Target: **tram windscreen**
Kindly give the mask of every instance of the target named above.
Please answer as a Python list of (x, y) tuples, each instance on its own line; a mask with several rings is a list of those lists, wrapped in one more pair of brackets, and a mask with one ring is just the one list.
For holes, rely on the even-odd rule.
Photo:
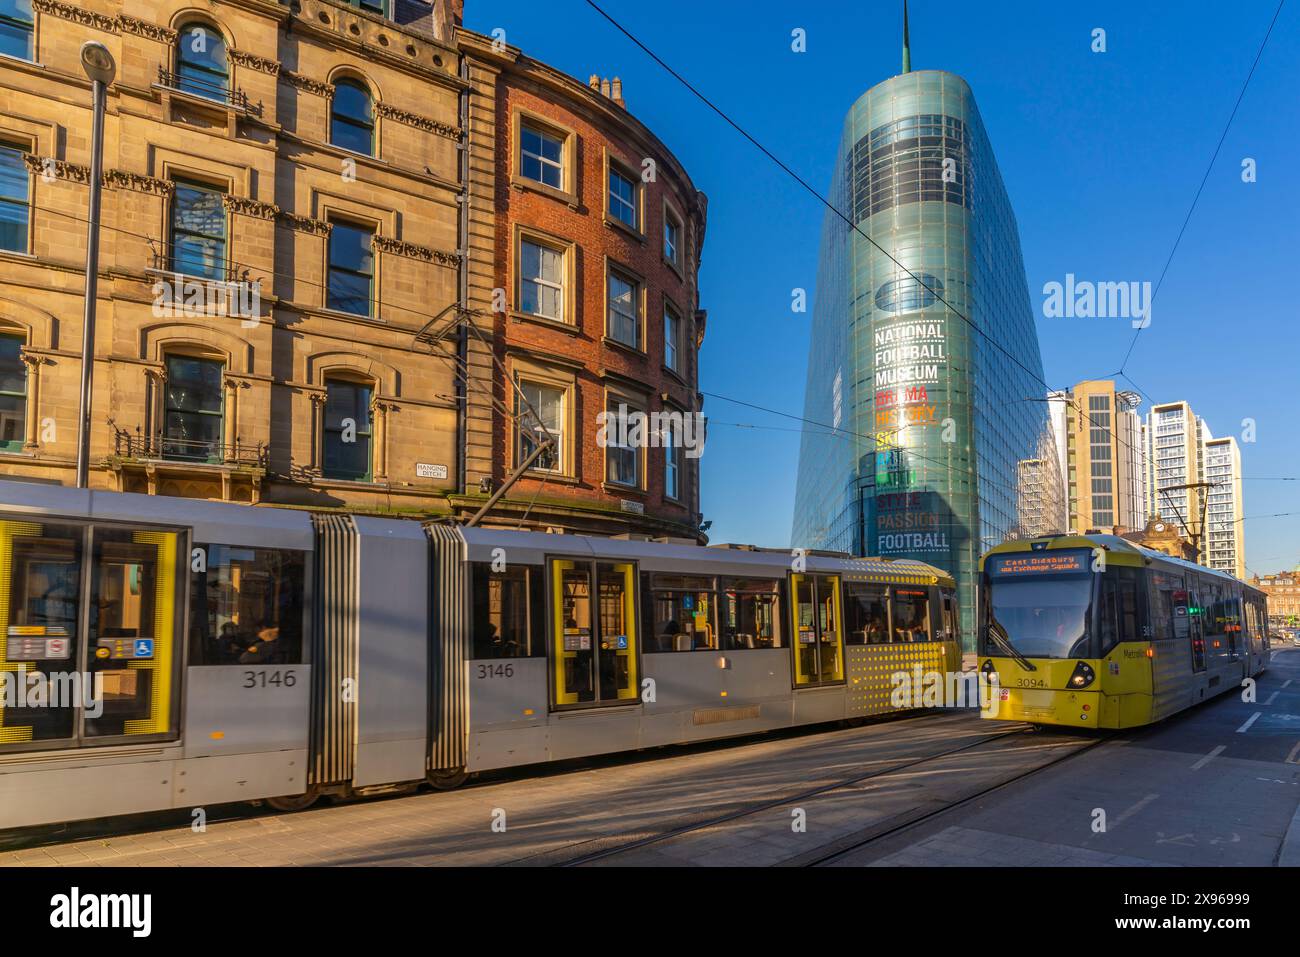
[(1058, 658), (1087, 657), (1089, 648), (1089, 618), (1093, 589), (1090, 553), (1086, 550), (1016, 553), (992, 556), (986, 561), (989, 628), (1026, 658)]

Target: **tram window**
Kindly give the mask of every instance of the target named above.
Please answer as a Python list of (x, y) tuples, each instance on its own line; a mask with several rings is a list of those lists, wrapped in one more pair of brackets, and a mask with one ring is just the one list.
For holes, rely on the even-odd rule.
[(1120, 642), (1136, 640), (1141, 637), (1138, 604), (1138, 571), (1131, 568), (1116, 568), (1102, 577), (1098, 610), (1098, 625), (1100, 641), (1099, 655), (1104, 656)]
[(1142, 637), (1141, 625), (1140, 586), (1140, 574), (1137, 569), (1129, 568), (1119, 568), (1117, 611), (1120, 641), (1135, 640)]
[(473, 658), (479, 659), (545, 656), (545, 641), (538, 626), (544, 619), (544, 611), (537, 610), (544, 593), (540, 569), (512, 565), (502, 572), (493, 572), (490, 563), (477, 562), (472, 565), (472, 611)]
[(958, 612), (956, 596), (952, 593), (944, 591), (942, 595), (942, 603), (944, 630), (941, 641), (960, 642), (961, 638), (960, 631), (960, 617)]
[(205, 571), (191, 574), (190, 627), (190, 665), (301, 664), (302, 653), (305, 552), (212, 544), (197, 545), (206, 554)]
[(851, 645), (880, 644), (889, 642), (888, 598), (887, 586), (860, 582), (848, 581), (845, 586), (846, 643)]
[(593, 626), (591, 608), (591, 579), (589, 566), (564, 569), (562, 573), (560, 618), (563, 624), (562, 647), (565, 653), (562, 663), (564, 688), (579, 703), (596, 701), (596, 691), (590, 664), (594, 650), (592, 644)]
[(1101, 581), (1096, 609), (1098, 630), (1100, 639), (1100, 654), (1104, 655), (1118, 643), (1117, 630), (1117, 598), (1118, 584), (1116, 575), (1105, 575)]
[(1149, 602), (1153, 637), (1157, 640), (1188, 637), (1186, 614), (1186, 601), (1183, 577), (1156, 572), (1150, 577)]
[(653, 628), (646, 651), (661, 652), (704, 650), (715, 650), (719, 648), (716, 608), (715, 579), (708, 577), (665, 575), (650, 575), (650, 586), (653, 620)]
[[(49, 694), (77, 669), (78, 617), (83, 529), (76, 526), (0, 521), (0, 567), (9, 574), (7, 618), (4, 622), (5, 659), (26, 669), (25, 708), (6, 704), (5, 698), (18, 690), (0, 684), (0, 716), (6, 729), (31, 729), (30, 740), (70, 739), (74, 734), (75, 702), (54, 700)], [(13, 682), (19, 671), (0, 672), (8, 682)], [(38, 688), (47, 694), (39, 696)]]
[(893, 587), (892, 592), (892, 619), (893, 641), (900, 643), (923, 642), (929, 640), (929, 595), (928, 590), (913, 588)]
[(779, 597), (779, 582), (775, 580), (747, 579), (728, 579), (723, 582), (722, 623), (722, 647), (725, 651), (755, 648), (782, 648)]

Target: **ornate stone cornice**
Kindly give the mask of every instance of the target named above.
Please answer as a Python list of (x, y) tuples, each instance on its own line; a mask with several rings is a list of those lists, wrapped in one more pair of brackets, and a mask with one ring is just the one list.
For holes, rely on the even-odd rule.
[(285, 69), (281, 74), (291, 85), (299, 89), (324, 97), (333, 97), (334, 89), (333, 85), (306, 77)]
[(86, 10), (80, 7), (51, 0), (33, 0), (33, 8), (40, 13), (53, 16), (110, 33), (117, 33), (118, 21), (114, 18)]
[(382, 117), (389, 118), (408, 125), (449, 138), (460, 140), (460, 131), (457, 127), (437, 121), (427, 117), (397, 108), (383, 102), (375, 104), (374, 110), (376, 114)]
[(386, 237), (376, 236), (372, 240), (375, 248), (383, 252), (451, 266), (459, 264), (459, 258), (457, 254), (435, 250), (415, 244)]
[(222, 200), (224, 208), (228, 211), (264, 219), (273, 219), (281, 212), (276, 205), (259, 201), (249, 198), (227, 194), (223, 194)]
[[(173, 182), (142, 174), (111, 168), (102, 174), (101, 183), (108, 188), (124, 188), (161, 196), (170, 196), (174, 191), (175, 186)], [(50, 158), (36, 156), (32, 154), (24, 154), (24, 161), (29, 170), (39, 176), (45, 177), (52, 172), (55, 177), (86, 185), (90, 183), (90, 172), (88, 167)]]
[(280, 209), (276, 214), (277, 220), (291, 228), (316, 235), (328, 236), (333, 225), (326, 221), (312, 219), (294, 214)]
[(175, 185), (172, 181), (126, 171), (113, 169), (106, 171), (103, 176), (103, 181), (106, 186), (118, 188), (123, 188), (161, 196), (170, 196), (174, 191)]
[(229, 59), (238, 65), (243, 66), (274, 76), (278, 75), (282, 65), (277, 61), (255, 55), (241, 50), (228, 49)]
[(55, 177), (88, 185), (91, 177), (89, 167), (50, 158), (36, 156), (32, 154), (24, 154), (24, 161), (29, 170), (34, 174), (44, 177), (48, 176), (52, 172)]
[(169, 45), (175, 44), (177, 38), (177, 32), (167, 27), (147, 22), (123, 14), (119, 14), (116, 21), (118, 29), (122, 32), (148, 38)]

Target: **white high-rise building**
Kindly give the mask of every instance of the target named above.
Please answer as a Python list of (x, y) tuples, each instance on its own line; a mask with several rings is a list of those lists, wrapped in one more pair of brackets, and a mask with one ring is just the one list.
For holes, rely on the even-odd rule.
[[(1154, 405), (1148, 414), (1145, 430), (1147, 457), (1147, 505), (1150, 515), (1159, 515), (1178, 526), (1184, 535), (1199, 542), (1199, 561), (1209, 567), (1224, 570), (1242, 579), (1245, 574), (1245, 561), (1240, 450), (1233, 437), (1215, 438), (1205, 420), (1195, 415), (1186, 401)], [(1204, 488), (1173, 488), (1200, 482), (1211, 486)]]
[(1148, 413), (1146, 426), (1147, 508), (1149, 516), (1159, 515), (1175, 524), (1188, 539), (1199, 537), (1201, 516), (1201, 490), (1196, 488), (1175, 488), (1200, 481), (1201, 423), (1186, 401), (1154, 405)]
[(1226, 571), (1241, 579), (1245, 578), (1244, 533), (1242, 518), (1242, 488), (1240, 451), (1234, 437), (1209, 438), (1204, 443), (1203, 465), (1204, 481), (1212, 485), (1207, 491), (1206, 527), (1203, 560), (1209, 567)]

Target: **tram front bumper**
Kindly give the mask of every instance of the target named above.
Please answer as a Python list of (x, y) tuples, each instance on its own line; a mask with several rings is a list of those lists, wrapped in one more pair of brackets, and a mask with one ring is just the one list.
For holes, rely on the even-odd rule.
[(991, 719), (1086, 727), (1102, 727), (1102, 694), (1097, 691), (1084, 691), (1037, 689), (1011, 687), (991, 689), (990, 707), (984, 711), (984, 716)]

